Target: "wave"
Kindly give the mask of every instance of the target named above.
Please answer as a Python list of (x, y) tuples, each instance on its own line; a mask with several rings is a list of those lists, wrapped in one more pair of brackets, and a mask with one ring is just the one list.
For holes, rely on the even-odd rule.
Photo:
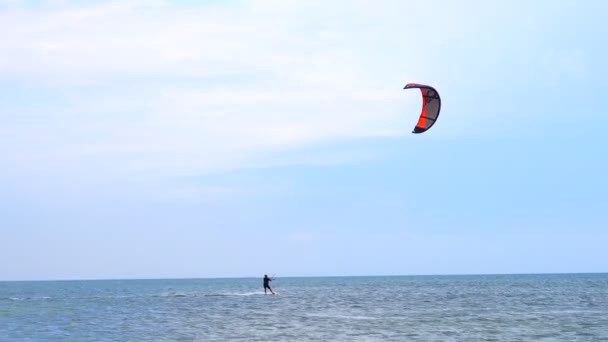
[(357, 320), (376, 320), (380, 318), (376, 317), (366, 316), (353, 315), (349, 315), (329, 314), (314, 314), (310, 313), (305, 315), (309, 317), (324, 318), (336, 319)]
[(203, 296), (210, 297), (222, 297), (241, 296), (248, 296), (265, 295), (265, 293), (263, 292), (243, 292), (241, 293), (218, 293), (206, 294)]
[[(265, 295), (264, 292), (255, 291), (253, 292), (235, 292), (213, 293), (201, 294), (203, 293), (172, 293), (152, 294), (144, 295), (146, 294), (134, 295), (105, 295), (83, 296), (67, 296), (62, 299), (78, 299), (82, 300), (93, 299), (106, 299), (110, 300), (115, 299), (130, 299), (150, 297), (153, 298), (186, 298), (209, 297), (244, 297)], [(41, 296), (39, 297), (0, 297), (0, 301), (29, 301), (48, 300), (59, 299), (55, 297)], [(272, 295), (269, 292), (268, 295)]]
[(22, 301), (41, 300), (49, 300), (54, 299), (53, 297), (43, 296), (39, 297), (8, 297), (0, 298), (0, 300), (13, 301)]

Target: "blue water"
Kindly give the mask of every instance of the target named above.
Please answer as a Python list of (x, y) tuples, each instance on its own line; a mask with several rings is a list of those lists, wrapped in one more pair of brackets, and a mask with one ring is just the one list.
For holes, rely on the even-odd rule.
[(351, 341), (540, 341), (608, 341), (608, 274), (566, 274), (559, 275), (416, 276), (368, 277), (277, 278), (272, 284), (278, 295), (263, 295), (260, 279), (125, 280), (30, 282), (0, 282), (0, 340), (38, 341), (55, 340), (82, 341), (131, 341), (194, 340), (293, 341), (324, 340)]

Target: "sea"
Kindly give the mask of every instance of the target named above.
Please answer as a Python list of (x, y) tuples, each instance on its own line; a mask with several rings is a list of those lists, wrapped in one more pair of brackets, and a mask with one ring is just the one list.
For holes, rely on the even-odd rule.
[(0, 282), (0, 341), (608, 341), (608, 274), (532, 274), (526, 275), (369, 276), (355, 277), (276, 277), (271, 284), (277, 295), (264, 294), (261, 278), (51, 281)]

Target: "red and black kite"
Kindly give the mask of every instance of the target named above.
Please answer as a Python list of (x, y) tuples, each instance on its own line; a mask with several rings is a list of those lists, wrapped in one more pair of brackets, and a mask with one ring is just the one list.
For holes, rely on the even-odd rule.
[(436, 121), (439, 115), (441, 106), (441, 100), (437, 91), (432, 86), (416, 83), (409, 83), (405, 85), (404, 89), (409, 89), (416, 88), (420, 89), (422, 96), (422, 110), (418, 121), (412, 133), (423, 133), (432, 127)]

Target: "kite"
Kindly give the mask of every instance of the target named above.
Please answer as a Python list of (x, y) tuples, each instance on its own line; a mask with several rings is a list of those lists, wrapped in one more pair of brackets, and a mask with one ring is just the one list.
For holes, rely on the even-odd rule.
[(420, 89), (422, 96), (422, 110), (418, 121), (412, 133), (418, 134), (426, 131), (434, 125), (439, 115), (441, 107), (441, 100), (437, 91), (432, 86), (416, 83), (409, 83), (405, 85), (404, 89), (411, 89), (416, 88)]

